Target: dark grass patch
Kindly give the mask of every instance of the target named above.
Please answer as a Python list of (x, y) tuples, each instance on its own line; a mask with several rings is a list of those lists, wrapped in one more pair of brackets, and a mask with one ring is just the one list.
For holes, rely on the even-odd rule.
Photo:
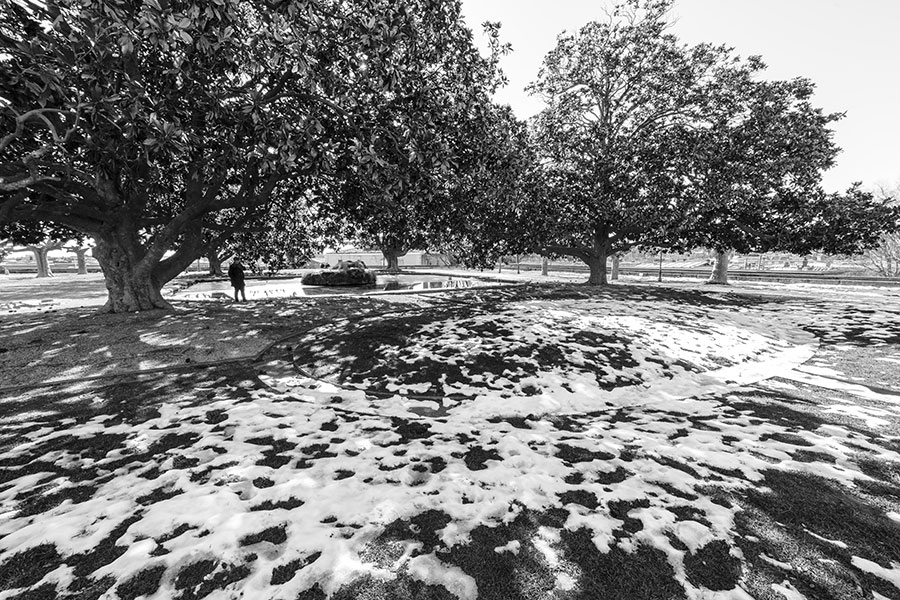
[(592, 476), (594, 481), (600, 484), (607, 485), (620, 483), (633, 474), (619, 465), (614, 471), (609, 472), (595, 471)]
[(38, 582), (48, 573), (56, 569), (63, 562), (54, 544), (42, 544), (14, 554), (0, 564), (0, 589), (10, 589), (31, 586)]
[(162, 544), (170, 540), (178, 537), (188, 531), (193, 529), (197, 529), (197, 527), (186, 523), (182, 523), (170, 532), (154, 539), (158, 544)]
[(198, 465), (200, 461), (200, 459), (196, 457), (186, 457), (182, 455), (176, 455), (173, 459), (172, 468), (178, 470), (182, 470), (189, 469)]
[(116, 592), (121, 600), (134, 600), (141, 596), (148, 596), (153, 594), (158, 590), (162, 577), (167, 568), (164, 564), (143, 569), (133, 576), (122, 583), (116, 588)]
[(555, 456), (564, 462), (572, 464), (582, 462), (589, 462), (595, 460), (610, 460), (614, 458), (614, 455), (607, 452), (599, 451), (593, 451), (585, 448), (563, 444), (557, 444), (557, 451)]
[(665, 456), (655, 455), (653, 457), (654, 461), (666, 466), (679, 470), (697, 479), (701, 478), (700, 474), (694, 469), (685, 463)]
[(815, 431), (821, 426), (828, 422), (820, 415), (808, 409), (804, 410), (803, 402), (804, 398), (801, 394), (790, 390), (781, 390), (773, 391), (757, 389), (742, 392), (740, 400), (727, 402), (732, 409), (745, 413), (749, 417), (758, 419), (787, 428), (808, 431)]
[(259, 477), (252, 480), (253, 486), (259, 489), (265, 489), (274, 486), (274, 481), (266, 477)]
[(501, 460), (501, 457), (495, 449), (486, 450), (479, 446), (474, 446), (469, 448), (463, 457), (463, 459), (468, 469), (475, 471), (487, 469), (486, 461), (490, 460)]
[(375, 545), (397, 541), (417, 541), (423, 543), (423, 548), (419, 553), (427, 554), (440, 544), (438, 532), (451, 522), (451, 517), (442, 511), (432, 509), (423, 512), (413, 517), (408, 521), (398, 519), (388, 524), (375, 541)]
[(812, 463), (813, 462), (818, 462), (834, 464), (836, 462), (836, 458), (832, 455), (827, 453), (807, 450), (796, 450), (791, 456), (793, 460), (800, 462)]
[(266, 451), (263, 453), (264, 457), (254, 463), (259, 466), (265, 466), (274, 469), (278, 469), (291, 462), (292, 458), (282, 454), (278, 454), (271, 451)]
[(563, 529), (560, 534), (565, 557), (580, 567), (580, 576), (577, 583), (577, 592), (570, 597), (576, 600), (614, 599), (619, 600), (677, 600), (685, 597), (682, 587), (674, 578), (674, 572), (665, 555), (662, 551), (641, 544), (634, 552), (627, 553), (615, 546), (607, 553), (600, 552), (592, 540), (593, 535), (588, 529), (580, 529), (573, 532)]
[[(529, 600), (548, 597), (555, 586), (555, 574), (548, 566), (543, 556), (529, 541), (536, 535), (540, 523), (539, 514), (524, 510), (510, 523), (489, 527), (483, 524), (471, 531), (469, 545), (457, 544), (445, 552), (437, 553), (440, 560), (458, 567), (475, 580), (478, 590), (478, 600)], [(520, 546), (517, 554), (508, 551), (496, 552), (494, 548), (505, 546), (513, 540), (520, 541)]]
[(700, 497), (690, 492), (684, 491), (667, 482), (655, 481), (651, 481), (650, 483), (662, 489), (669, 494), (682, 499), (692, 501), (696, 500)]
[(18, 517), (26, 517), (36, 515), (52, 509), (66, 501), (78, 504), (90, 500), (98, 489), (92, 483), (64, 488), (49, 494), (42, 493), (39, 488), (31, 490), (22, 495), (18, 507)]
[[(402, 600), (406, 599), (425, 600), (457, 600), (455, 596), (441, 586), (426, 584), (405, 574), (401, 574), (397, 577), (385, 580), (366, 575), (344, 586), (331, 596), (331, 600), (372, 600), (391, 599)], [(311, 592), (304, 592), (296, 600), (322, 600), (326, 597), (316, 585)]]
[(900, 562), (900, 525), (890, 519), (878, 508), (865, 503), (848, 489), (821, 477), (807, 474), (769, 470), (764, 473), (765, 477), (764, 485), (772, 490), (769, 494), (752, 488), (746, 495), (747, 501), (774, 520), (798, 531), (806, 528), (825, 538), (844, 542), (861, 557), (876, 561), (889, 569), (889, 561)]
[(322, 590), (318, 583), (315, 583), (312, 587), (305, 590), (301, 591), (295, 600), (326, 600), (327, 596)]
[(444, 458), (438, 456), (428, 458), (423, 461), (430, 464), (432, 474), (433, 473), (438, 473), (442, 471), (446, 468), (447, 464)]
[(204, 578), (215, 570), (216, 566), (216, 561), (212, 560), (202, 560), (187, 565), (181, 569), (174, 579), (174, 588), (182, 590), (193, 587), (202, 582)]
[(271, 585), (280, 585), (291, 580), (299, 570), (314, 562), (321, 556), (321, 552), (315, 552), (305, 557), (296, 559), (282, 565), (276, 566), (273, 570), (270, 582)]
[(333, 452), (328, 452), (329, 444), (312, 444), (301, 448), (301, 452), (313, 459), (333, 458), (337, 456), (337, 454)]
[(631, 510), (637, 508), (648, 508), (650, 505), (649, 500), (644, 499), (632, 501), (613, 501), (608, 503), (610, 514), (613, 518), (623, 521), (622, 529), (630, 534), (632, 534), (643, 529), (643, 525), (641, 521), (627, 515)]
[(531, 429), (529, 422), (537, 420), (537, 418), (532, 415), (528, 415), (524, 417), (515, 416), (497, 417), (492, 417), (488, 419), (488, 422), (495, 424), (502, 422), (508, 423), (515, 428), (520, 429)]
[(268, 437), (264, 437), (247, 439), (246, 443), (263, 446), (267, 446), (271, 447), (272, 451), (277, 454), (292, 450), (299, 444), (283, 439), (276, 439), (270, 436)]
[(570, 504), (578, 504), (592, 510), (599, 505), (595, 494), (586, 490), (571, 490), (558, 495), (560, 500), (563, 505)]
[(854, 460), (862, 472), (869, 476), (884, 482), (900, 483), (900, 464), (894, 461), (880, 460), (873, 457), (859, 456)]
[(99, 600), (115, 583), (115, 578), (111, 575), (98, 579), (90, 578), (80, 579), (76, 580), (68, 589), (65, 598), (75, 600)]
[(205, 423), (214, 425), (218, 424), (227, 420), (228, 418), (226, 411), (219, 409), (214, 410), (206, 411), (205, 416)]
[(585, 480), (584, 475), (579, 471), (575, 470), (567, 474), (564, 478), (564, 482), (570, 485), (577, 485), (581, 483)]
[(184, 493), (184, 491), (179, 488), (160, 487), (155, 489), (149, 494), (136, 498), (136, 502), (144, 506), (163, 501)]
[[(849, 558), (844, 551), (833, 546), (821, 543), (807, 535), (796, 535), (793, 530), (781, 527), (775, 523), (765, 514), (752, 507), (747, 507), (735, 516), (736, 543), (743, 553), (747, 566), (743, 573), (742, 585), (753, 597), (764, 598), (772, 591), (771, 584), (780, 584), (787, 580), (807, 598), (826, 600), (870, 600), (871, 596), (861, 585), (861, 574), (849, 564)], [(787, 569), (763, 559), (762, 554), (789, 565)], [(881, 590), (876, 581), (874, 588)]]
[(413, 440), (431, 437), (430, 424), (419, 421), (413, 421), (395, 417), (391, 419), (393, 431), (401, 437), (399, 444), (405, 444)]
[(760, 437), (759, 441), (764, 442), (770, 439), (778, 442), (798, 446), (812, 446), (813, 444), (799, 435), (786, 432), (779, 432), (772, 434), (765, 434)]
[(182, 591), (175, 600), (198, 600), (207, 596), (217, 589), (224, 589), (229, 585), (247, 577), (251, 574), (251, 569), (245, 565), (230, 565), (211, 560), (203, 560), (188, 565), (180, 570), (174, 581), (175, 589)]
[(292, 497), (285, 500), (277, 501), (267, 500), (257, 505), (250, 507), (250, 511), (263, 511), (280, 509), (291, 510), (304, 505), (304, 501)]
[(576, 433), (580, 433), (586, 430), (588, 426), (587, 422), (565, 415), (549, 415), (544, 419), (551, 423), (556, 429), (563, 431), (567, 431)]
[(702, 524), (709, 525), (709, 521), (705, 518), (705, 514), (701, 511), (691, 506), (685, 505), (678, 506), (669, 506), (665, 508), (676, 515), (676, 521), (687, 521), (689, 520), (698, 522)]
[(130, 526), (141, 519), (141, 514), (135, 514), (121, 522), (103, 539), (88, 552), (69, 556), (65, 560), (66, 564), (73, 567), (75, 576), (80, 579), (85, 578), (98, 569), (114, 561), (127, 551), (127, 547), (116, 544)]
[(896, 501), (900, 501), (900, 486), (888, 483), (884, 483), (879, 481), (872, 481), (857, 479), (854, 482), (861, 491), (871, 496), (878, 498), (888, 498)]
[(277, 545), (283, 544), (287, 540), (286, 529), (286, 525), (282, 525), (268, 528), (256, 534), (251, 534), (240, 539), (239, 546), (245, 546), (255, 544), (264, 541)]
[(695, 554), (687, 553), (684, 558), (684, 565), (689, 581), (695, 585), (701, 586), (714, 591), (730, 590), (736, 587), (741, 576), (742, 571), (740, 559), (730, 555), (728, 544), (721, 540), (717, 540), (700, 547)]

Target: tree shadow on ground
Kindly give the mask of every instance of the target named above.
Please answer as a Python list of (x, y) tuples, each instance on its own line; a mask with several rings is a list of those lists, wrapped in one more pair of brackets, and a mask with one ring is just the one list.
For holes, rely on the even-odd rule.
[(0, 388), (41, 384), (54, 381), (227, 360), (252, 358), (269, 344), (292, 332), (349, 314), (361, 314), (384, 309), (385, 304), (376, 300), (357, 298), (331, 298), (315, 300), (270, 300), (250, 303), (190, 302), (179, 303), (176, 311), (149, 311), (137, 314), (99, 314), (89, 309), (66, 309), (52, 315), (34, 314), (0, 319)]
[[(745, 509), (737, 514), (736, 529), (738, 544), (752, 568), (747, 579), (748, 593), (761, 598), (773, 587), (786, 581), (806, 597), (838, 600), (871, 598), (873, 590), (888, 598), (897, 597), (897, 589), (886, 580), (863, 568), (861, 558), (889, 572), (900, 562), (900, 523), (891, 519), (874, 503), (871, 495), (861, 494), (853, 488), (812, 474), (773, 470), (766, 472), (761, 487), (749, 491), (738, 503)], [(900, 491), (896, 484), (892, 488), (895, 494)]]

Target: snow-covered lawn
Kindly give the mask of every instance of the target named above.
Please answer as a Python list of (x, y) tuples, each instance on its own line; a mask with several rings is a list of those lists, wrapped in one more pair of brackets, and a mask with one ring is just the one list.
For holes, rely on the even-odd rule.
[(900, 307), (874, 301), (862, 307), (805, 296), (791, 299), (633, 287), (591, 293), (578, 286), (469, 292), (429, 300), (430, 306), (355, 307), (329, 323), (296, 328), (297, 336), (273, 347), (259, 362), (24, 390), (0, 398), (0, 598), (272, 598), (702, 599), (900, 598), (900, 381), (890, 361), (900, 359)]

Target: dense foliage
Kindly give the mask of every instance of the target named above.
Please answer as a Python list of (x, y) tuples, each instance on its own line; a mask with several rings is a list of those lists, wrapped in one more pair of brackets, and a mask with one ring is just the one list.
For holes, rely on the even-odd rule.
[(885, 229), (896, 225), (897, 214), (853, 188), (841, 196), (824, 194), (820, 185), (821, 173), (832, 165), (837, 152), (829, 125), (843, 115), (826, 113), (810, 104), (814, 86), (809, 80), (762, 81), (763, 62), (757, 57), (741, 61), (726, 47), (682, 45), (668, 30), (671, 0), (628, 0), (617, 6), (606, 22), (590, 22), (574, 34), (563, 35), (547, 57), (532, 90), (548, 102), (533, 125), (545, 170), (545, 251), (580, 258), (591, 267), (590, 283), (606, 283), (606, 257), (633, 247), (683, 250), (701, 246), (720, 252), (778, 250), (805, 253), (815, 250), (853, 252), (872, 244)]
[[(454, 99), (480, 93), (483, 83), (469, 34), (460, 27), (458, 3), (433, 0), (290, 0), (273, 4), (243, 0), (150, 2), (138, 4), (121, 0), (55, 0), (13, 3), (0, 18), (0, 128), (0, 220), (40, 220), (64, 225), (97, 238), (96, 255), (106, 275), (110, 311), (138, 310), (166, 306), (159, 288), (207, 250), (261, 218), (277, 198), (308, 197), (310, 178), (316, 178), (316, 203), (342, 199), (346, 181), (362, 181), (367, 189), (389, 188), (395, 198), (418, 191), (421, 174), (446, 168), (446, 140), (428, 138), (429, 122), (445, 109), (444, 97), (430, 98), (425, 92), (439, 86)], [(385, 166), (384, 149), (396, 147), (418, 167), (396, 177), (396, 161)], [(422, 78), (425, 68), (458, 67), (439, 84)], [(467, 115), (456, 110), (449, 117), (465, 120)], [(353, 201), (368, 202), (372, 194), (362, 194)]]

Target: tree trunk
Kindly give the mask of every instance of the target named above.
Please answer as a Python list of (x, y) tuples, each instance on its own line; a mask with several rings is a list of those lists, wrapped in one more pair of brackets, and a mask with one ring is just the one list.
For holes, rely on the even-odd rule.
[(383, 248), (382, 253), (384, 257), (386, 266), (386, 271), (393, 274), (400, 273), (399, 258), (405, 255), (407, 252), (396, 248)]
[(727, 275), (731, 252), (716, 251), (713, 270), (707, 283), (712, 284), (717, 284), (728, 285), (728, 279)]
[(588, 265), (590, 270), (590, 275), (588, 281), (588, 285), (607, 285), (607, 259), (610, 250), (609, 231), (606, 226), (596, 226), (593, 233), (593, 247), (585, 254), (585, 261)]
[(37, 277), (40, 278), (53, 277), (54, 275), (50, 266), (48, 257), (49, 249), (48, 247), (30, 247), (35, 259), (37, 270)]
[(76, 254), (77, 274), (83, 275), (88, 273), (87, 269), (86, 260), (85, 256), (89, 248), (76, 248), (71, 251)]
[(612, 256), (611, 274), (610, 279), (613, 280), (619, 280), (620, 255), (617, 253)]
[(209, 274), (214, 276), (223, 277), (224, 273), (222, 269), (222, 261), (218, 254), (215, 250), (208, 250), (207, 257), (209, 265)]
[(546, 257), (542, 257), (541, 262), (541, 275), (544, 276), (548, 276), (548, 260)]
[(137, 254), (114, 238), (108, 239), (98, 238), (93, 253), (103, 271), (109, 299), (102, 310), (115, 313), (130, 312), (157, 309), (172, 309), (171, 305), (162, 297), (161, 290), (163, 283), (154, 279), (152, 267), (146, 264), (138, 264)]
[(590, 270), (590, 275), (587, 283), (590, 285), (607, 285), (607, 253), (606, 248), (602, 248), (598, 251), (590, 253), (586, 261)]

